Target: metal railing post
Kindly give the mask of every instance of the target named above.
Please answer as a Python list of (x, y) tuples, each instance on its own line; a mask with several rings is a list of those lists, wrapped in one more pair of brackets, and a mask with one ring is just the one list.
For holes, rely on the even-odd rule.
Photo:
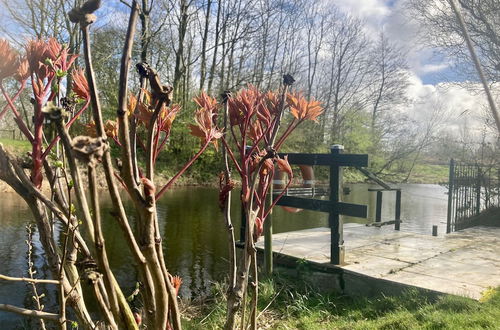
[(477, 169), (476, 186), (476, 201), (475, 215), (477, 215), (480, 213), (481, 209), (481, 200), (482, 174), (481, 166), (477, 165)]
[(401, 190), (399, 189), (397, 190), (396, 191), (396, 196), (395, 215), (395, 230), (400, 230), (400, 225), (401, 207)]
[(381, 222), (382, 206), (383, 191), (377, 191), (376, 194), (376, 211), (375, 222)]
[(453, 159), (451, 159), (449, 168), (448, 197), (447, 219), (447, 226), (446, 233), (450, 233), (451, 231), (452, 219), (453, 193), (454, 189), (455, 167), (455, 163)]
[[(343, 264), (345, 251), (343, 237), (343, 226), (342, 219), (337, 208), (332, 208), (329, 213), (329, 224), (331, 232), (331, 263), (337, 265)], [(342, 167), (336, 164), (332, 164), (330, 167), (330, 202), (333, 204), (340, 202), (340, 194), (342, 182)], [(337, 155), (343, 153), (344, 147), (341, 145), (334, 145), (330, 148), (333, 155)]]

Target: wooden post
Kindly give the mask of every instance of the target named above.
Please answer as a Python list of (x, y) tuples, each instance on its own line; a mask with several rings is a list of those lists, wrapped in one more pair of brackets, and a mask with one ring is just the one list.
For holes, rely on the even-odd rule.
[(432, 230), (432, 236), (438, 236), (438, 227), (437, 225), (433, 225)]
[[(241, 203), (241, 218), (240, 237), (240, 242), (245, 242), (246, 229), (247, 221), (245, 211), (243, 205), (243, 203)], [(247, 145), (245, 149), (245, 152), (248, 153), (252, 147)], [(243, 200), (243, 198), (239, 199), (242, 200)]]
[(397, 190), (396, 191), (396, 196), (395, 215), (395, 230), (400, 230), (400, 224), (401, 206), (401, 190), (399, 189)]
[[(341, 216), (340, 216), (338, 208), (333, 208), (329, 214), (329, 224), (331, 231), (331, 264), (340, 265), (344, 263), (344, 254), (345, 254), (343, 238), (343, 225)], [(334, 205), (340, 201), (340, 194), (342, 182), (342, 168), (337, 164), (332, 164), (330, 167), (330, 202)], [(342, 145), (334, 145), (330, 148), (333, 155), (337, 155), (342, 153), (344, 148)]]
[(449, 185), (448, 193), (448, 197), (447, 218), (447, 226), (446, 233), (451, 233), (452, 217), (453, 196), (454, 184), (455, 167), (455, 163), (453, 159), (450, 160), (449, 173), (449, 178), (448, 187)]
[(381, 194), (384, 192), (380, 191), (377, 191), (376, 207), (376, 211), (375, 222), (381, 222), (382, 204), (382, 199), (383, 195)]
[(243, 203), (240, 203), (241, 211), (241, 217), (240, 236), (240, 242), (245, 242), (246, 225), (247, 221), (246, 220), (246, 216), (245, 211), (243, 207)]
[[(265, 271), (266, 275), (270, 276), (273, 271), (273, 258), (272, 235), (272, 209), (264, 222), (264, 261)], [(271, 184), (266, 200), (266, 204), (268, 208), (271, 205), (273, 200), (273, 189)]]

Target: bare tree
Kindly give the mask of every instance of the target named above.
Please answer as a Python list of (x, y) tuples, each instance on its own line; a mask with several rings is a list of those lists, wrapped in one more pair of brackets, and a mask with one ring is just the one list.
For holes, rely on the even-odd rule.
[(373, 77), (370, 85), (371, 95), (372, 114), (371, 126), (373, 130), (382, 114), (393, 108), (408, 103), (407, 90), (409, 83), (408, 65), (407, 65), (405, 52), (390, 42), (383, 33), (380, 33), (378, 42), (374, 45), (372, 53), (372, 73)]
[[(453, 59), (453, 68), (466, 79), (477, 76), (474, 67), (470, 65), (470, 55), (464, 43), (463, 33), (459, 23), (450, 5), (448, 0), (425, 1), (409, 0), (407, 3), (412, 19), (416, 20), (421, 27), (422, 35), (421, 41), (442, 51)], [(463, 12), (463, 17), (466, 28), (469, 32), (473, 47), (477, 50), (478, 56), (486, 73), (486, 79), (491, 82), (498, 82), (500, 78), (499, 64), (500, 60), (500, 28), (498, 22), (498, 18), (500, 14), (500, 0), (459, 0), (458, 2)]]
[(319, 92), (320, 98), (325, 103), (325, 112), (322, 124), (324, 138), (331, 142), (342, 136), (342, 124), (348, 111), (359, 111), (364, 108), (369, 99), (367, 78), (370, 74), (367, 53), (371, 42), (364, 36), (362, 22), (350, 16), (333, 11), (329, 19), (332, 25), (327, 28), (329, 32), (325, 40), (327, 57), (323, 63), (323, 80), (319, 82), (322, 86)]

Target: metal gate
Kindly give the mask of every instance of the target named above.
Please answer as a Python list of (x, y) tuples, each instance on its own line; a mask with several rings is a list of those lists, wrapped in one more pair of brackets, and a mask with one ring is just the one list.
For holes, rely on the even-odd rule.
[(500, 170), (499, 166), (461, 163), (451, 160), (450, 165), (448, 193), (447, 233), (473, 226), (472, 219), (482, 211), (489, 208), (500, 206)]

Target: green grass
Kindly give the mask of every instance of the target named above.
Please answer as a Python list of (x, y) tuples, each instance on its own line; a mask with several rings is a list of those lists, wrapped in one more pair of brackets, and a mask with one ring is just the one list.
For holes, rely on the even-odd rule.
[(449, 173), (449, 167), (445, 165), (418, 164), (417, 164), (411, 176), (409, 181), (413, 183), (439, 183), (448, 181)]
[[(322, 294), (306, 286), (297, 287), (297, 281), (276, 278), (260, 282), (259, 312), (269, 306), (258, 320), (259, 327), (273, 329), (403, 329), (500, 329), (500, 288), (490, 290), (482, 302), (455, 296), (444, 296), (433, 301), (416, 291), (408, 291), (397, 297), (355, 298), (330, 294)], [(223, 290), (220, 285), (214, 291), (214, 297), (210, 300), (191, 304), (186, 307), (184, 325), (186, 329), (218, 329), (223, 326), (225, 314), (225, 302), (222, 294)]]
[[(408, 183), (414, 183), (421, 184), (419, 183), (437, 184), (439, 183), (448, 182), (449, 171), (449, 167), (446, 165), (420, 164), (416, 164), (409, 178)], [(406, 179), (407, 175), (407, 170), (401, 172), (394, 170), (385, 172), (379, 176), (383, 179), (389, 182), (402, 182)]]
[(2, 144), (6, 149), (8, 151), (17, 155), (22, 155), (31, 150), (31, 145), (28, 141), (22, 140), (16, 140), (5, 138), (0, 138), (0, 144)]

